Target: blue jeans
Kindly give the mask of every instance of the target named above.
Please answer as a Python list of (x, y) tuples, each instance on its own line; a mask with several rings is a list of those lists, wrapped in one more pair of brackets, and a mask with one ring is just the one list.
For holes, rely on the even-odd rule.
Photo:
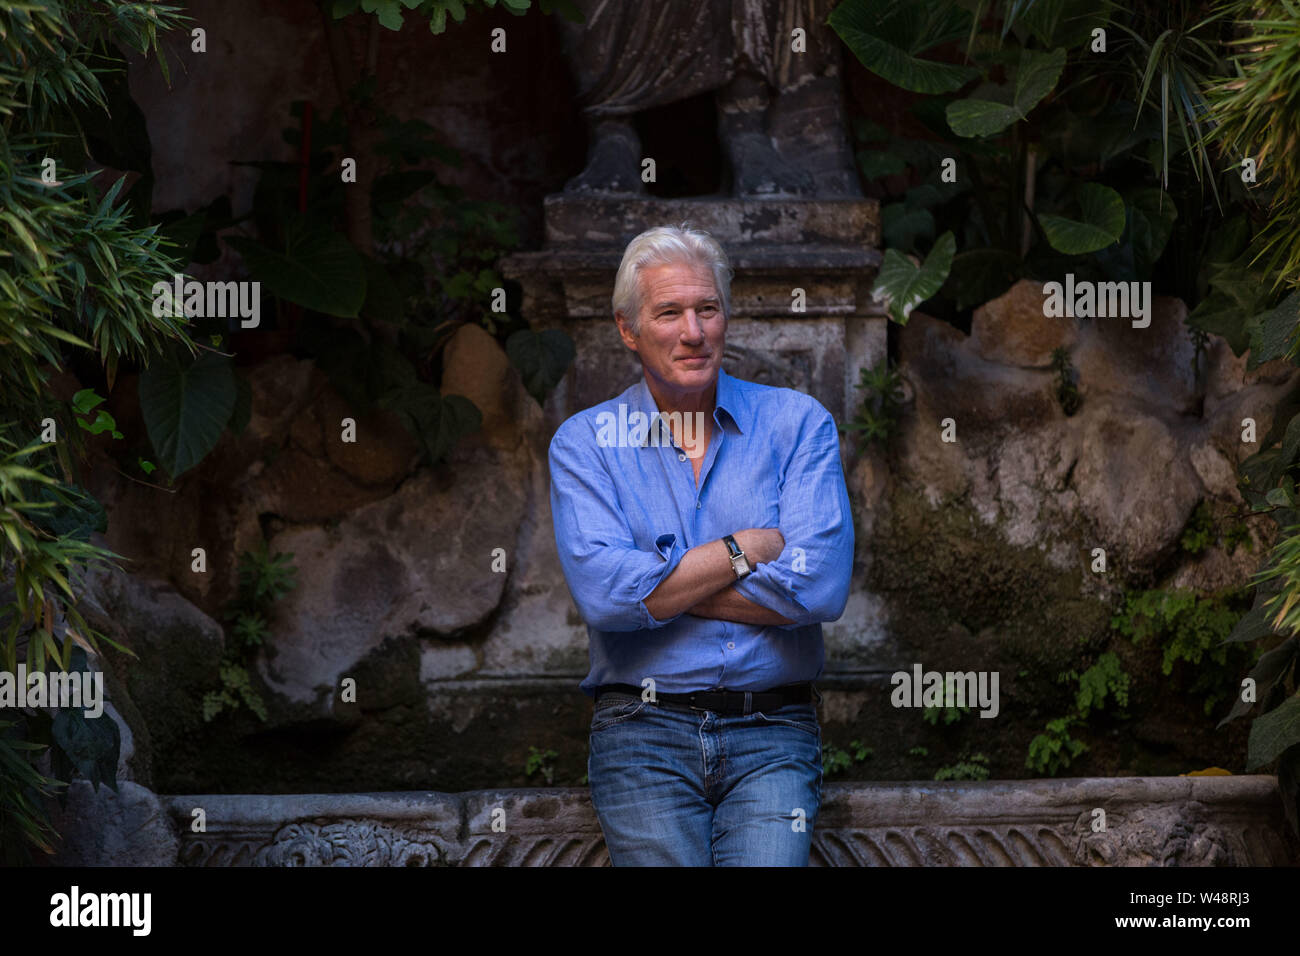
[(822, 787), (821, 733), (814, 704), (794, 704), (741, 717), (644, 701), (638, 696), (607, 692), (598, 699), (590, 726), (588, 773), (591, 795), (613, 866), (807, 866)]

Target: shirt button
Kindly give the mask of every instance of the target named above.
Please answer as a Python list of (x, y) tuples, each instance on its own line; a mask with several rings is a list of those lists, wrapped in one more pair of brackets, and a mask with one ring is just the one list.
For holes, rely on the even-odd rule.
[(728, 642), (727, 646), (730, 650), (735, 648), (735, 646), (734, 642)]
[(686, 461), (687, 457), (685, 454), (679, 454), (679, 461)]
[(697, 509), (703, 508), (701, 502), (697, 501)]

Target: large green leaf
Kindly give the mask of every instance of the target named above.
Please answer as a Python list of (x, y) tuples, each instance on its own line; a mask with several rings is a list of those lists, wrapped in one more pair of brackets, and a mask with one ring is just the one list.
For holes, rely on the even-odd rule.
[(1038, 218), (1051, 246), (1059, 252), (1069, 255), (1080, 255), (1100, 250), (1119, 240), (1125, 229), (1126, 219), (1124, 202), (1119, 193), (1109, 187), (1096, 183), (1084, 183), (1078, 188), (1077, 195), (1082, 221), (1049, 214), (1040, 214)]
[(1005, 293), (1023, 275), (1023, 264), (1020, 257), (1009, 251), (991, 247), (963, 251), (954, 257), (945, 290), (953, 299), (958, 310), (981, 305)]
[(379, 398), (378, 404), (395, 412), (413, 434), (418, 437), (431, 462), (437, 463), (448, 454), (459, 439), (481, 427), (483, 414), (469, 399), (456, 395), (442, 396), (436, 388), (423, 381), (394, 389)]
[(576, 353), (573, 341), (566, 333), (557, 329), (547, 329), (540, 332), (524, 329), (514, 333), (507, 339), (506, 351), (512, 365), (519, 371), (528, 392), (540, 403), (544, 402), (546, 396), (560, 381)]
[(872, 297), (886, 306), (891, 319), (904, 326), (915, 307), (938, 292), (949, 274), (955, 251), (955, 238), (951, 232), (945, 232), (935, 243), (922, 265), (918, 266), (897, 250), (891, 249), (886, 251), (873, 288)]
[(865, 67), (892, 84), (914, 92), (930, 94), (955, 91), (981, 74), (974, 68), (924, 59), (918, 55), (944, 43), (959, 39), (967, 34), (971, 21), (970, 13), (949, 2), (920, 3), (915, 0), (845, 0), (831, 12), (827, 21)]
[(165, 360), (154, 362), (140, 376), (139, 399), (146, 428), (158, 459), (174, 478), (196, 466), (215, 446), (234, 411), (237, 397), (237, 387), (230, 360), (212, 352), (204, 351), (191, 363)]
[(881, 209), (881, 221), (882, 233), (887, 246), (905, 251), (912, 251), (918, 238), (929, 238), (934, 234), (935, 222), (929, 209), (912, 207), (903, 202), (884, 205)]
[[(1275, 687), (1290, 671), (1300, 648), (1300, 641), (1293, 635), (1276, 648), (1262, 655), (1248, 676), (1255, 681), (1256, 702), (1266, 701)], [(1232, 720), (1249, 712), (1254, 704), (1243, 700), (1239, 692), (1232, 709), (1216, 727), (1221, 727)]]
[(1247, 362), (1247, 369), (1253, 369), (1265, 362), (1293, 354), (1297, 341), (1297, 327), (1300, 323), (1300, 289), (1286, 297), (1274, 308), (1252, 318), (1248, 324), (1251, 353)]
[(1137, 270), (1141, 276), (1148, 276), (1161, 255), (1172, 233), (1178, 213), (1171, 196), (1156, 186), (1130, 190), (1125, 196), (1129, 218), (1130, 242), (1132, 246)]
[(363, 12), (376, 14), (379, 24), (393, 31), (400, 31), (403, 21), (400, 0), (361, 0), (361, 8)]
[(1221, 335), (1227, 340), (1235, 355), (1240, 356), (1250, 347), (1251, 336), (1261, 317), (1260, 312), (1270, 297), (1270, 286), (1264, 274), (1248, 267), (1251, 252), (1240, 250), (1247, 240), (1244, 235), (1245, 219), (1231, 219), (1211, 239), (1211, 248), (1224, 259), (1206, 256), (1198, 284), (1202, 283), (1210, 290), (1187, 318), (1188, 326)]
[(976, 98), (960, 99), (949, 104), (946, 111), (947, 120), (954, 133), (964, 137), (987, 136), (1000, 132), (1015, 122), (1026, 119), (1028, 114), (1056, 85), (1066, 61), (1066, 49), (1060, 48), (1047, 52), (1023, 50), (1013, 83), (1006, 91), (1005, 102)]
[(1224, 338), (1235, 355), (1240, 356), (1249, 346), (1249, 330), (1245, 325), (1247, 318), (1236, 304), (1224, 294), (1214, 293), (1201, 301), (1188, 316), (1187, 323), (1189, 327), (1216, 334)]
[[(88, 719), (84, 712), (90, 705), (83, 699), (81, 707), (56, 708), (51, 725), (51, 737), (55, 746), (54, 763), (61, 774), (75, 767), (96, 789), (102, 782), (117, 792), (116, 771), (120, 753), (120, 730), (116, 722), (106, 711), (97, 717)], [(84, 674), (88, 683), (92, 673), (82, 647), (74, 647), (67, 672)]]
[(1257, 718), (1252, 724), (1248, 742), (1247, 771), (1251, 771), (1273, 760), (1290, 747), (1300, 743), (1300, 695), (1292, 695), (1276, 708)]
[(225, 241), (240, 254), (254, 279), (262, 282), (273, 295), (315, 311), (342, 317), (356, 317), (366, 298), (366, 281), (364, 260), (347, 239), (324, 223), (296, 216), (286, 226), (286, 249), (281, 253), (247, 237), (226, 237)]

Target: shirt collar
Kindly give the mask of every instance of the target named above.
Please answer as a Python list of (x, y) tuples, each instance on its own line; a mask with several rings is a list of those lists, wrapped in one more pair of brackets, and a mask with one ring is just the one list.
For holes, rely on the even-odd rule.
[[(719, 367), (715, 399), (714, 421), (722, 428), (743, 435), (750, 425), (747, 405), (735, 379)], [(636, 386), (635, 407), (646, 414), (651, 422), (657, 424), (659, 411), (643, 375)], [(651, 445), (654, 429), (653, 424), (642, 443), (643, 448)]]

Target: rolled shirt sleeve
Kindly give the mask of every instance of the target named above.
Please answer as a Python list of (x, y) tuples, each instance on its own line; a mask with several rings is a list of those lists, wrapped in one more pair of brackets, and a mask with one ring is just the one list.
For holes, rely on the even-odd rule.
[(655, 538), (653, 550), (639, 549), (619, 505), (616, 485), (599, 453), (590, 425), (579, 418), (566, 423), (555, 435), (549, 447), (550, 499), (557, 548), (563, 572), (580, 615), (589, 626), (601, 631), (622, 632), (661, 627), (682, 615), (662, 620), (653, 617), (643, 602), (678, 565), (686, 551), (676, 533), (666, 531)]
[(779, 497), (779, 527), (786, 545), (778, 560), (762, 564), (733, 586), (742, 596), (791, 620), (785, 630), (838, 619), (845, 610), (850, 586), (854, 548), (853, 520), (841, 463), (838, 431), (832, 416), (819, 404), (802, 419), (784, 472)]

